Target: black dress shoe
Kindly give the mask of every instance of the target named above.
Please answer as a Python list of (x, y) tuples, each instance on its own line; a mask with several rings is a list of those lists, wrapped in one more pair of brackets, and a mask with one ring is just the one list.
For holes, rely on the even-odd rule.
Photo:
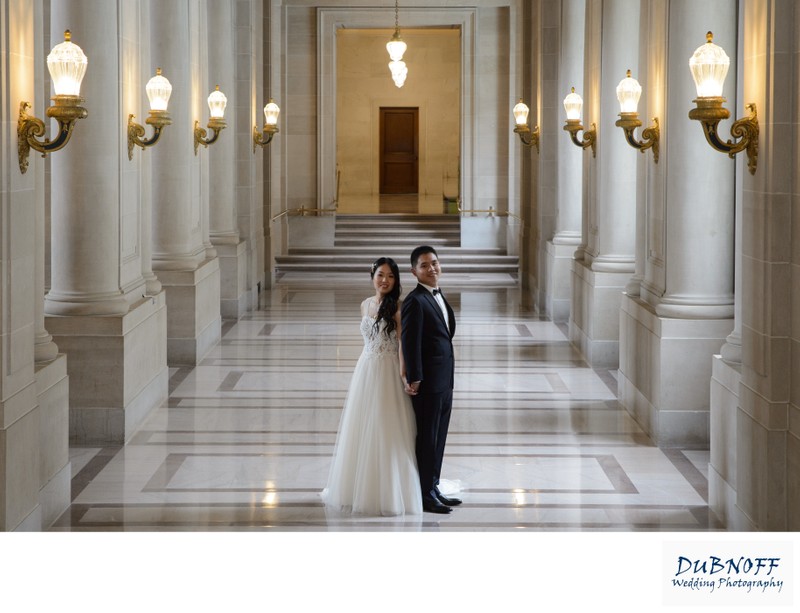
[(457, 506), (462, 504), (462, 499), (447, 497), (441, 494), (437, 493), (437, 497), (441, 503), (449, 507)]
[(444, 514), (452, 513), (452, 509), (448, 506), (445, 505), (437, 499), (423, 498), (423, 507), (424, 511), (435, 513)]

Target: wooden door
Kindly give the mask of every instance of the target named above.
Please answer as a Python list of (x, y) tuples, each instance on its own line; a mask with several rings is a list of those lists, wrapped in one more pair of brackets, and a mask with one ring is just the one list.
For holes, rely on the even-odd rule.
[(380, 107), (380, 194), (418, 194), (418, 107)]

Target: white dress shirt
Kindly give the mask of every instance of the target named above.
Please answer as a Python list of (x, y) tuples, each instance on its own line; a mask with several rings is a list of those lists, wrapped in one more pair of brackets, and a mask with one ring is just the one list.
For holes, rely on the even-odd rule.
[[(423, 283), (419, 283), (431, 293), (439, 306), (442, 312), (448, 331), (450, 327), (448, 312), (443, 298), (441, 294), (441, 290), (429, 286)], [(434, 294), (434, 290), (438, 290), (436, 294)]]

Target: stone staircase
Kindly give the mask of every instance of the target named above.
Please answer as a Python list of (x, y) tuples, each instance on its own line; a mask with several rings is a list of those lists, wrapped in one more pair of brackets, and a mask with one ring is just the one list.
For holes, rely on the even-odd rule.
[(436, 248), (446, 273), (503, 273), (515, 275), (518, 271), (518, 257), (508, 255), (504, 249), (465, 249), (460, 246), (460, 217), (456, 215), (387, 214), (375, 215), (337, 214), (335, 225), (335, 239), (333, 249), (289, 249), (289, 254), (276, 257), (276, 273), (299, 272), (361, 272), (369, 269), (370, 264), (378, 257), (387, 256), (396, 260), (402, 272), (408, 269), (410, 252), (418, 245), (429, 244)]

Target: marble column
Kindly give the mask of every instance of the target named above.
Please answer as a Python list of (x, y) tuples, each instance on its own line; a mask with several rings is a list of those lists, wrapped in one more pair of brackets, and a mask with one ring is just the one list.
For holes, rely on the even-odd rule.
[(98, 23), (116, 23), (117, 3), (106, 2), (99, 5), (79, 0), (65, 0), (51, 6), (51, 40), (58, 41), (68, 24), (74, 35), (73, 42), (79, 43), (85, 54), (88, 47), (97, 50), (94, 60), (90, 59), (91, 70), (84, 78), (81, 93), (85, 100), (92, 100), (89, 116), (76, 127), (68, 149), (61, 155), (51, 157), (51, 180), (54, 187), (51, 191), (51, 283), (44, 307), (48, 315), (121, 315), (128, 311), (129, 305), (120, 288), (119, 277), (120, 257), (119, 248), (120, 200), (117, 141), (108, 136), (119, 132), (119, 91), (107, 86), (106, 76), (116, 76), (116, 66), (113, 61), (106, 63), (99, 58), (118, 58), (116, 37), (97, 27)]
[(721, 357), (725, 362), (735, 367), (741, 366), (742, 358), (742, 330), (741, 326), (742, 310), (740, 291), (742, 284), (742, 217), (740, 209), (737, 205), (735, 227), (735, 254), (734, 275), (734, 305), (733, 330), (726, 338), (720, 351)]
[(573, 261), (573, 295), (570, 319), (570, 338), (581, 350), (588, 362), (594, 367), (617, 368), (619, 361), (619, 315), (622, 293), (634, 271), (635, 255), (636, 175), (637, 152), (629, 146), (614, 124), (618, 118), (619, 108), (615, 90), (616, 85), (629, 68), (636, 74), (639, 54), (639, 3), (623, 0), (588, 0), (587, 5), (587, 31), (591, 30), (595, 44), (586, 47), (585, 86), (583, 124), (588, 130), (594, 122), (597, 126), (596, 158), (586, 152), (584, 160), (589, 166), (586, 182), (588, 206), (585, 211), (583, 259)]
[[(209, 56), (215, 53), (217, 48), (216, 24), (211, 20), (211, 30), (208, 29), (210, 13), (207, 5), (214, 3), (207, 0), (193, 0), (194, 4), (190, 4), (190, 56), (193, 118), (201, 122), (208, 116), (207, 96), (214, 87), (209, 81)], [(193, 161), (193, 167), (199, 171), (201, 224), (202, 239), (205, 250), (205, 260), (217, 258), (217, 252), (210, 238), (210, 193), (209, 156), (200, 156), (198, 152)]]
[(162, 69), (162, 73), (172, 84), (172, 92), (169, 102), (169, 111), (173, 121), (165, 130), (160, 140), (151, 150), (142, 152), (151, 156), (152, 195), (155, 220), (153, 227), (153, 266), (156, 271), (171, 270), (194, 270), (206, 259), (202, 240), (201, 207), (192, 197), (199, 187), (193, 174), (193, 136), (192, 75), (190, 71), (190, 27), (189, 16), (190, 0), (177, 0), (164, 3), (151, 3), (150, 11), (151, 17), (151, 60)]
[[(649, 192), (648, 244), (647, 259), (639, 298), (629, 296), (623, 303), (622, 325), (625, 337), (618, 380), (620, 401), (660, 446), (708, 446), (710, 435), (710, 394), (713, 360), (733, 326), (734, 236), (734, 162), (707, 144), (700, 123), (687, 119), (697, 93), (687, 63), (696, 48), (705, 42), (704, 33), (713, 26), (715, 41), (724, 47), (732, 60), (724, 93), (729, 108), (736, 109), (737, 41), (737, 13), (735, 4), (722, 0), (699, 3), (688, 0), (670, 0), (660, 21), (669, 22), (668, 39), (662, 50), (667, 55), (664, 122), (658, 176), (663, 175), (659, 190)], [(731, 124), (724, 122), (720, 126), (721, 133)]]
[(729, 2), (721, 0), (698, 3), (687, 0), (677, 0), (670, 3), (670, 23), (680, 27), (670, 29), (669, 72), (669, 88), (667, 98), (667, 112), (670, 118), (669, 137), (666, 159), (667, 178), (665, 272), (664, 293), (657, 300), (656, 312), (663, 317), (685, 319), (733, 319), (734, 212), (734, 163), (723, 154), (715, 151), (706, 143), (700, 123), (695, 121), (676, 121), (692, 108), (696, 92), (693, 80), (686, 77), (689, 72), (688, 59), (697, 47), (705, 42), (702, 35), (696, 34), (697, 23), (714, 23), (715, 41), (724, 46), (732, 61), (724, 92), (728, 106), (736, 108), (735, 82), (736, 68), (736, 7)]
[[(557, 192), (556, 233), (547, 245), (548, 267), (550, 273), (548, 280), (547, 312), (554, 322), (569, 321), (571, 289), (571, 261), (581, 242), (581, 232), (583, 197), (582, 186), (583, 152), (561, 133), (556, 140), (557, 154)], [(560, 57), (556, 96), (558, 100), (557, 121), (554, 128), (560, 132), (565, 117), (562, 101), (573, 86), (578, 92), (583, 90), (585, 11), (585, 0), (561, 0)]]
[[(246, 309), (256, 308), (259, 291), (272, 282), (265, 271), (265, 257), (272, 261), (272, 244), (265, 239), (265, 232), (272, 234), (271, 228), (265, 227), (264, 216), (269, 217), (272, 192), (280, 193), (280, 182), (276, 181), (274, 186), (265, 180), (265, 168), (280, 176), (280, 156), (274, 153), (289, 136), (288, 128), (281, 118), (280, 133), (269, 146), (252, 153), (252, 130), (254, 125), (263, 126), (263, 107), (271, 95), (285, 111), (286, 102), (281, 102), (280, 62), (274, 60), (274, 69), (265, 71), (271, 75), (271, 89), (264, 87), (265, 64), (272, 66), (272, 53), (279, 59), (281, 47), (279, 40), (273, 42), (272, 30), (280, 32), (282, 7), (268, 3), (238, 0), (235, 4), (235, 30), (236, 76), (234, 119), (236, 172), (236, 215), (240, 237), (246, 242), (244, 280)], [(265, 57), (264, 40), (269, 35), (269, 58)]]
[[(134, 0), (128, 7), (135, 7), (138, 18), (126, 24), (121, 34), (124, 41), (124, 61), (127, 68), (123, 75), (124, 102), (127, 112), (136, 115), (138, 122), (144, 124), (140, 119), (147, 116), (148, 102), (143, 85), (155, 74), (151, 57), (149, 41), (150, 2), (146, 0)], [(122, 179), (124, 191), (133, 191), (138, 194), (140, 222), (141, 275), (145, 282), (145, 294), (149, 296), (158, 295), (162, 290), (161, 282), (155, 274), (152, 265), (152, 243), (153, 221), (152, 196), (150, 188), (152, 182), (150, 162), (147, 155), (139, 155), (135, 153), (133, 159), (122, 166)]]
[[(704, 388), (692, 401), (676, 401), (674, 405), (695, 407), (705, 412), (708, 406), (708, 385), (712, 355), (717, 353), (734, 324), (735, 163), (724, 154), (713, 150), (705, 141), (701, 125), (695, 121), (680, 121), (692, 107), (696, 92), (693, 80), (689, 78), (688, 57), (704, 42), (702, 30), (713, 29), (716, 42), (724, 47), (731, 60), (724, 95), (733, 116), (741, 106), (737, 96), (737, 12), (735, 6), (724, 0), (696, 3), (689, 0), (673, 0), (670, 5), (670, 33), (667, 109), (670, 118), (668, 147), (666, 153), (666, 202), (663, 288), (660, 296), (648, 296), (660, 318), (683, 320), (698, 331), (685, 336), (694, 338), (691, 361), (684, 354), (693, 342), (686, 337), (671, 359), (662, 363), (662, 369), (677, 368), (670, 376), (681, 371)], [(722, 134), (731, 124), (727, 121), (720, 124)], [(703, 364), (693, 364), (701, 355)], [(697, 24), (714, 24), (708, 28)]]
[(170, 81), (173, 87), (168, 109), (174, 122), (165, 129), (160, 140), (149, 152), (151, 163), (153, 215), (153, 268), (166, 292), (168, 312), (167, 327), (167, 355), (169, 364), (196, 364), (221, 337), (219, 261), (216, 257), (208, 258), (204, 241), (204, 216), (199, 159), (193, 153), (193, 124), (208, 93), (200, 101), (192, 98), (201, 96), (203, 78), (198, 82), (200, 72), (191, 69), (198, 62), (196, 41), (201, 35), (199, 12), (205, 10), (205, 3), (197, 0), (178, 0), (171, 2), (150, 3), (150, 43), (152, 60)]
[(37, 185), (41, 186), (38, 192), (35, 207), (35, 236), (43, 239), (35, 241), (35, 275), (34, 282), (36, 294), (42, 298), (35, 301), (34, 310), (36, 328), (34, 346), (34, 358), (37, 363), (45, 363), (55, 359), (58, 354), (58, 348), (53, 339), (52, 335), (46, 330), (45, 323), (44, 298), (45, 294), (45, 244), (44, 237), (46, 224), (45, 219), (45, 210), (43, 178), (44, 172), (43, 165), (37, 165), (35, 172), (37, 176)]
[(140, 164), (138, 168), (141, 188), (141, 225), (142, 276), (145, 282), (145, 293), (150, 296), (157, 295), (162, 291), (162, 286), (160, 281), (153, 270), (152, 261), (152, 242), (153, 220), (152, 194), (149, 188), (151, 184), (150, 175), (151, 169), (149, 164)]
[(70, 382), (70, 438), (75, 442), (123, 443), (167, 394), (167, 374), (163, 328), (166, 316), (163, 295), (147, 296), (141, 261), (139, 201), (134, 182), (123, 181), (126, 142), (112, 136), (124, 134), (125, 110), (131, 110), (125, 87), (108, 87), (108, 83), (120, 83), (123, 66), (127, 66), (127, 47), (120, 44), (125, 28), (137, 25), (140, 2), (125, 0), (99, 3), (88, 0), (65, 0), (51, 5), (51, 39), (56, 40), (70, 26), (74, 42), (79, 43), (90, 60), (81, 90), (90, 114), (75, 129), (69, 145), (51, 159), (52, 241), (51, 288), (46, 300), (47, 326), (68, 358), (67, 366)]
[(586, 252), (593, 271), (607, 273), (621, 273), (629, 276), (634, 270), (635, 236), (636, 152), (617, 131), (610, 129), (618, 118), (619, 106), (615, 89), (619, 80), (625, 76), (627, 68), (638, 74), (639, 13), (638, 4), (627, 0), (603, 0), (602, 27), (601, 78), (599, 117), (585, 116), (585, 123), (597, 120), (598, 128), (596, 181), (592, 187), (596, 189), (597, 197), (589, 211), (589, 233)]
[(223, 318), (237, 319), (247, 311), (246, 286), (246, 242), (240, 239), (236, 211), (236, 151), (235, 144), (236, 134), (235, 121), (237, 104), (235, 51), (234, 46), (234, 0), (220, 0), (207, 3), (208, 21), (215, 43), (208, 49), (208, 82), (212, 89), (216, 84), (227, 97), (226, 113), (229, 125), (215, 144), (208, 149), (209, 183), (210, 238), (219, 256), (221, 284), (221, 314)]

